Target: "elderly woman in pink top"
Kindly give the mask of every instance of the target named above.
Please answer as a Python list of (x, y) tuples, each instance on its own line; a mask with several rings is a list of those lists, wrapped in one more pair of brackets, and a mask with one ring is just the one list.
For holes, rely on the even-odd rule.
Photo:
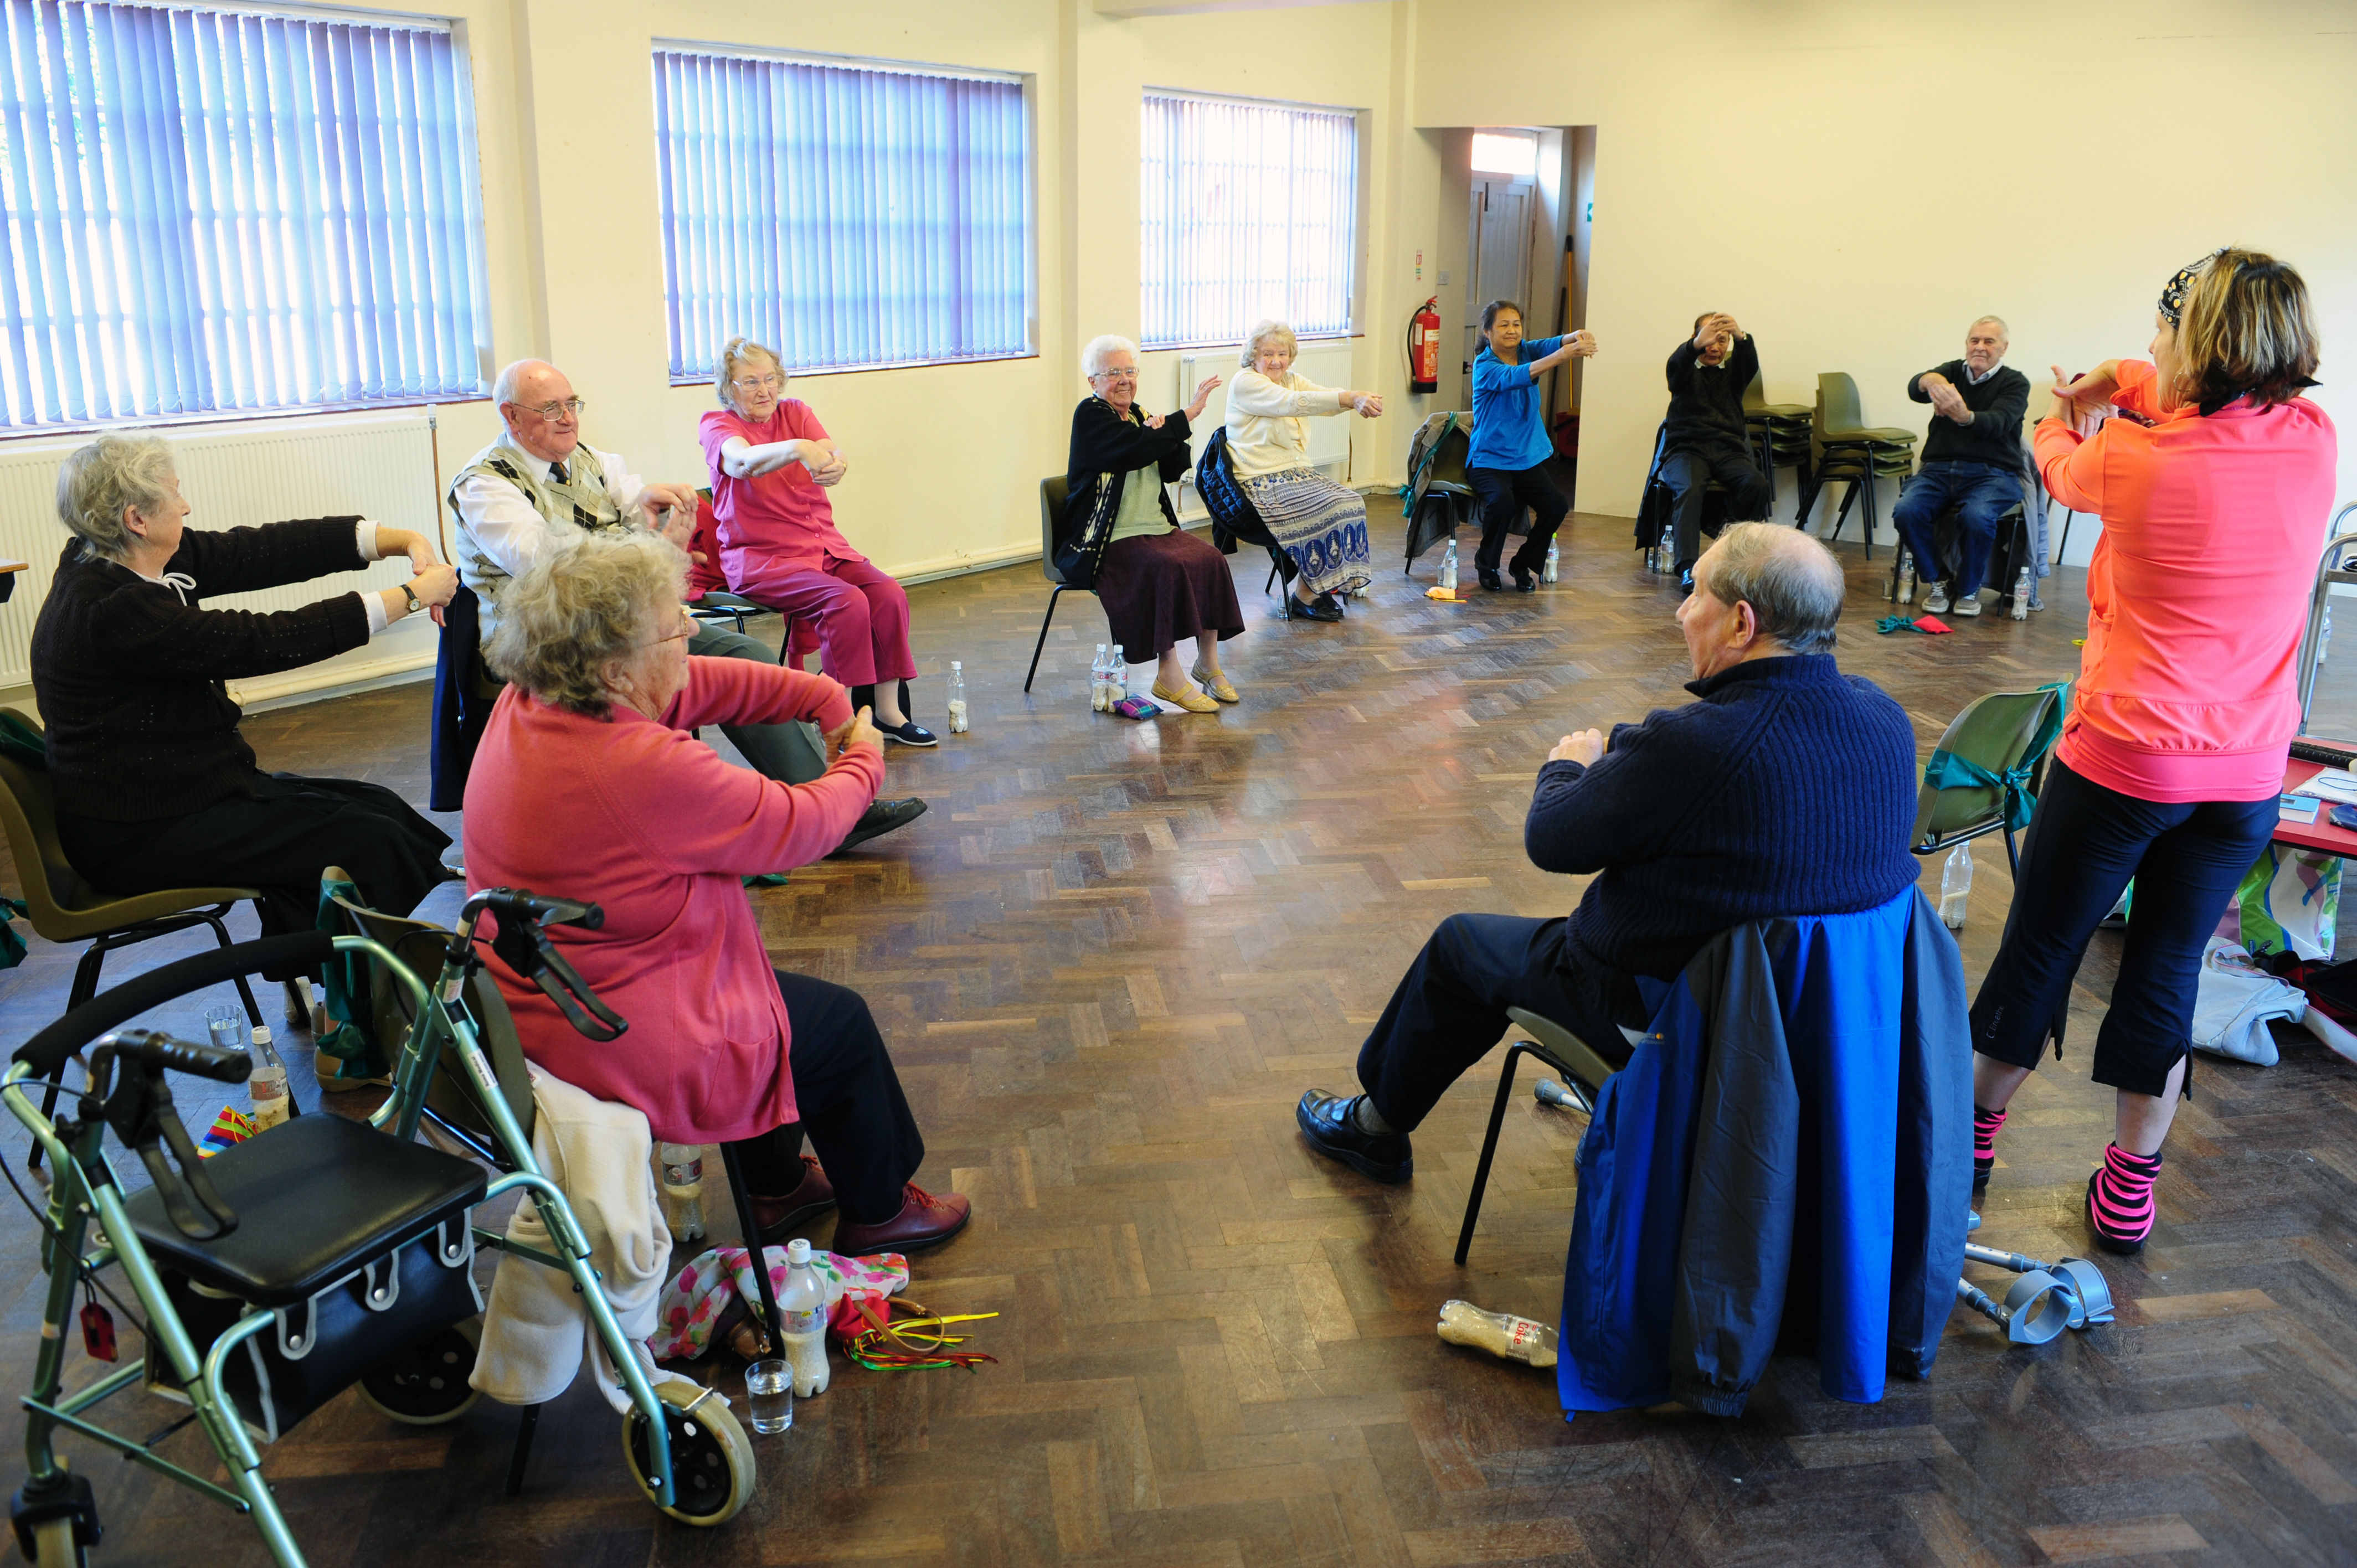
[(806, 403), (784, 396), (785, 373), (773, 351), (739, 336), (725, 345), (715, 377), (722, 408), (703, 416), (698, 434), (709, 466), (722, 570), (732, 591), (797, 619), (816, 621), (825, 673), (853, 688), (855, 702), (873, 707), (877, 727), (889, 740), (915, 746), (937, 746), (937, 737), (902, 711), (899, 685), (917, 674), (909, 638), (909, 609), (903, 588), (848, 544), (834, 522), (828, 490), (848, 472), (843, 454)]
[[(923, 1159), (923, 1143), (869, 1010), (854, 991), (770, 967), (740, 876), (804, 865), (833, 848), (875, 797), (884, 777), (880, 738), (834, 681), (783, 667), (685, 654), (693, 626), (679, 607), (686, 558), (661, 537), (637, 532), (587, 535), (550, 552), (503, 592), (501, 619), (483, 654), (510, 684), (496, 704), (467, 786), (463, 832), (470, 890), (503, 885), (600, 903), (607, 918), (596, 932), (566, 928), (557, 936), (570, 962), (631, 1028), (619, 1041), (598, 1045), (577, 1035), (539, 990), (489, 959), (529, 1059), (589, 1093), (643, 1111), (659, 1140), (736, 1146), (765, 1242), (839, 1205), (834, 1249), (847, 1253), (919, 1249), (946, 1240), (967, 1222), (967, 1198), (934, 1198), (909, 1180)], [(726, 763), (693, 737), (698, 725), (813, 721), (826, 735), (830, 765), (819, 779), (793, 786)], [(800, 1154), (805, 1130), (819, 1157)]]
[[(2187, 1075), (2190, 1026), (2201, 958), (2230, 896), (2271, 835), (2289, 742), (2298, 728), (2297, 650), (2334, 482), (2337, 436), (2324, 412), (2299, 395), (2319, 362), (2305, 285), (2290, 267), (2261, 253), (2228, 249), (2176, 274), (2163, 291), (2150, 363), (2113, 360), (2073, 382), (2057, 370), (2053, 413), (2036, 427), (2036, 455), (2049, 491), (2072, 508), (2099, 513), (2104, 525), (2087, 575), (2091, 609), (2082, 670), (2021, 855), (2019, 880), (2002, 944), (1971, 1010), (1975, 1055), (1976, 1189), (1986, 1184), (2007, 1103), (2054, 1035), (2088, 939), (2133, 876), (2136, 890), (2119, 973), (2093, 1053), (2093, 1078), (2116, 1089), (2115, 1138), (2088, 1185), (2087, 1219), (2099, 1245), (2115, 1253), (2138, 1251), (2153, 1225), (2160, 1151)], [(2083, 438), (2074, 415), (2107, 403), (2123, 413)]]

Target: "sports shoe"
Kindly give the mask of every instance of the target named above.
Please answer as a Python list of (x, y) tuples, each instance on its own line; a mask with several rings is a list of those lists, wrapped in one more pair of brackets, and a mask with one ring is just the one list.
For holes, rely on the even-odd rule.
[(1977, 593), (1958, 597), (1953, 606), (1953, 613), (1961, 618), (1974, 618), (1981, 615), (1983, 607)]
[(1951, 607), (1951, 602), (1944, 584), (1936, 582), (1929, 585), (1922, 603), (1922, 608), (1928, 613), (1935, 614), (1946, 611)]

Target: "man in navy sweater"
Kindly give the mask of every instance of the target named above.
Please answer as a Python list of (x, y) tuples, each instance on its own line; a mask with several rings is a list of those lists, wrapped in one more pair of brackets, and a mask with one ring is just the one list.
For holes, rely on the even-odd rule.
[(1696, 318), (1693, 338), (1673, 350), (1664, 368), (1671, 399), (1665, 418), (1664, 445), (1658, 476), (1672, 492), (1675, 560), (1684, 587), (1692, 589), (1707, 486), (1715, 481), (1727, 490), (1725, 516), (1738, 519), (1765, 519), (1773, 501), (1773, 486), (1757, 467), (1748, 431), (1742, 396), (1760, 369), (1755, 342), (1729, 314), (1706, 311)]
[[(2000, 518), (2026, 500), (2023, 484), (2023, 424), (2030, 390), (2027, 376), (2002, 364), (2009, 332), (2001, 317), (1983, 317), (1969, 328), (1964, 355), (1910, 380), (1908, 395), (1934, 408), (1919, 472), (1908, 479), (1893, 510), (1893, 521), (1928, 588), (1924, 609), (1972, 617), (1981, 614), (1979, 596)], [(1943, 561), (1934, 536), (1935, 520), (1952, 509), (1958, 516), (1954, 561)]]
[(1695, 703), (1650, 714), (1643, 723), (1564, 736), (1540, 772), (1525, 831), (1527, 854), (1544, 871), (1596, 876), (1568, 920), (1463, 913), (1442, 922), (1406, 972), (1361, 1052), (1358, 1096), (1308, 1091), (1297, 1118), (1314, 1148), (1381, 1182), (1403, 1182), (1414, 1172), (1409, 1136), (1452, 1082), (1499, 1042), (1514, 1005), (1562, 1024), (1609, 1062), (1624, 1063), (1668, 983), (1717, 932), (1752, 918), (1858, 911), (1880, 906), (1916, 882), (1918, 867), (1909, 847), (1917, 802), (1915, 733), (1901, 707), (1864, 678), (1843, 676), (1831, 654), (1846, 587), (1841, 568), (1824, 544), (1796, 530), (1752, 522), (1729, 527), (1697, 565), (1695, 587), (1677, 613), (1690, 651)]

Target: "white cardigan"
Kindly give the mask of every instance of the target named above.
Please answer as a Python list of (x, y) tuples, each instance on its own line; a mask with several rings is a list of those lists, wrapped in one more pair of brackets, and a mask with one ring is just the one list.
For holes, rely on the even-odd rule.
[(1239, 479), (1310, 466), (1305, 416), (1329, 416), (1342, 412), (1341, 391), (1322, 388), (1292, 371), (1279, 381), (1249, 368), (1239, 371), (1228, 384), (1226, 427), (1232, 470)]

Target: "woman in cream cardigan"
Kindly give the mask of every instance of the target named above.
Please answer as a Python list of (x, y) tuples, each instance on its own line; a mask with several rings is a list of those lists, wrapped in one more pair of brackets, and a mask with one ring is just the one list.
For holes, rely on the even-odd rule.
[(1231, 465), (1234, 477), (1283, 552), (1292, 586), (1285, 605), (1285, 618), (1339, 622), (1343, 616), (1339, 598), (1371, 581), (1371, 556), (1363, 500), (1357, 493), (1316, 471), (1308, 456), (1307, 418), (1354, 412), (1368, 419), (1382, 413), (1382, 400), (1372, 392), (1322, 388), (1290, 371), (1299, 347), (1290, 326), (1273, 318), (1257, 324), (1242, 346), (1239, 372), (1229, 385), (1226, 423)]

